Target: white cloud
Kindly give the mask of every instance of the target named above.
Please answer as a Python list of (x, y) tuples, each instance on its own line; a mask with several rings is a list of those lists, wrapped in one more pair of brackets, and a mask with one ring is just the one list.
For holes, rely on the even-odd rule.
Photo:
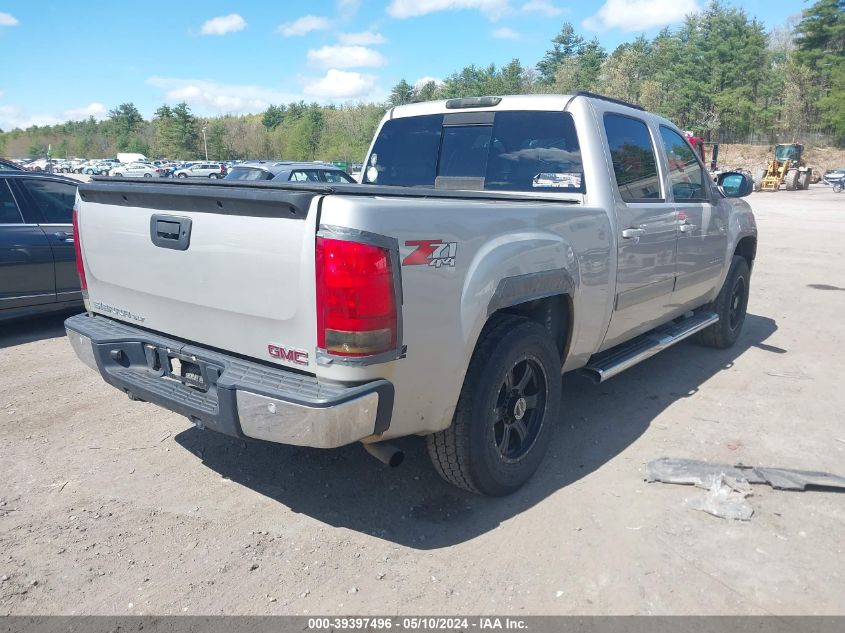
[(701, 10), (697, 0), (606, 0), (597, 13), (583, 20), (582, 25), (585, 29), (599, 32), (615, 28), (628, 32), (641, 31), (664, 26), (680, 21), (687, 15)]
[(438, 86), (444, 83), (442, 79), (430, 76), (425, 76), (416, 80), (413, 85), (415, 89), (420, 89), (430, 82), (434, 82)]
[(202, 35), (224, 35), (228, 33), (240, 31), (246, 27), (247, 23), (241, 15), (237, 14), (231, 14), (224, 16), (218, 16), (203, 23), (200, 31)]
[(344, 14), (344, 17), (351, 17), (356, 14), (360, 7), (361, 1), (359, 0), (337, 0), (337, 8), (339, 13)]
[(290, 22), (286, 22), (278, 26), (277, 31), (286, 37), (297, 36), (302, 36), (312, 31), (329, 29), (330, 23), (327, 18), (313, 15), (307, 15)]
[(508, 39), (517, 40), (521, 37), (520, 33), (508, 27), (503, 27), (495, 29), (491, 32), (492, 37), (499, 39)]
[(492, 19), (500, 18), (508, 9), (508, 0), (392, 0), (386, 10), (388, 14), (395, 18), (402, 19), (420, 16), (435, 12), (468, 9), (477, 9)]
[(558, 16), (568, 11), (564, 9), (556, 6), (548, 0), (530, 0), (522, 6), (522, 11), (527, 12), (538, 12), (550, 17)]
[(384, 44), (387, 40), (380, 33), (371, 31), (362, 31), (364, 32), (350, 33), (342, 33), (338, 34), (338, 38), (341, 44), (346, 45), (375, 45)]
[(307, 52), (307, 59), (314, 65), (324, 68), (378, 67), (386, 64), (387, 60), (380, 52), (361, 46), (348, 46), (337, 45), (333, 46), (324, 46), (318, 49), (312, 49)]
[(62, 117), (68, 120), (78, 120), (87, 119), (91, 116), (99, 120), (106, 118), (108, 110), (104, 104), (97, 102), (92, 102), (86, 106), (67, 110), (62, 113)]
[(172, 103), (186, 101), (192, 108), (206, 112), (223, 113), (256, 113), (264, 111), (270, 104), (286, 103), (300, 100), (301, 95), (262, 86), (246, 84), (224, 84), (206, 80), (185, 79), (155, 76), (147, 79), (146, 83), (162, 90), (165, 101)]
[(0, 12), (0, 26), (15, 26), (19, 24), (19, 21), (15, 17), (8, 13)]
[(107, 116), (107, 110), (103, 104), (95, 102), (82, 107), (69, 109), (56, 113), (32, 113), (16, 105), (0, 106), (0, 129), (7, 130), (18, 128), (25, 129), (32, 126), (42, 126), (53, 125), (72, 120), (81, 120), (93, 116), (100, 121)]
[(360, 98), (372, 94), (375, 88), (377, 79), (374, 75), (364, 74), (356, 72), (349, 72), (331, 68), (324, 77), (312, 83), (304, 85), (304, 93), (309, 96), (328, 99), (347, 99)]

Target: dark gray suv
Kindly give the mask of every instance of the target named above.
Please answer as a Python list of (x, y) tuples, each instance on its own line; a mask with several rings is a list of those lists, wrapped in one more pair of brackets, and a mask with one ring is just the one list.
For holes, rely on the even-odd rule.
[(356, 181), (344, 171), (334, 165), (326, 163), (275, 161), (254, 161), (234, 165), (226, 177), (227, 180), (285, 180), (299, 182), (346, 183), (356, 183)]
[(72, 212), (78, 183), (68, 178), (24, 172), (0, 171), (0, 320), (54, 311), (83, 307), (76, 265)]

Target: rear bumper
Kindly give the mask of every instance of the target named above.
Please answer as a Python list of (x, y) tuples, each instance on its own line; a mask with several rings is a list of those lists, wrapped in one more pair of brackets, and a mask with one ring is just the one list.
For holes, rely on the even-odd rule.
[[(280, 368), (260, 364), (150, 332), (105, 317), (82, 314), (65, 320), (68, 337), (76, 353), (85, 364), (99, 372), (105, 381), (124, 392), (132, 399), (147, 401), (186, 416), (199, 426), (237, 437), (248, 437), (280, 443), (321, 448), (339, 447), (388, 430), (393, 405), (393, 385), (384, 379), (354, 386), (320, 383), (315, 377)], [(175, 375), (171, 370), (172, 358), (192, 368), (190, 379)]]

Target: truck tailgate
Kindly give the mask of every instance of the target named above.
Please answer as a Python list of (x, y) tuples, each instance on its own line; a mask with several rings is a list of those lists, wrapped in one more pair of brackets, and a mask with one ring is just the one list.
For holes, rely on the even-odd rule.
[[(316, 328), (314, 279), (315, 215), (319, 193), (312, 191), (262, 190), (232, 186), (95, 182), (80, 187), (79, 226), (91, 311), (193, 342), (300, 369), (313, 368)], [(279, 353), (300, 350), (308, 355)]]

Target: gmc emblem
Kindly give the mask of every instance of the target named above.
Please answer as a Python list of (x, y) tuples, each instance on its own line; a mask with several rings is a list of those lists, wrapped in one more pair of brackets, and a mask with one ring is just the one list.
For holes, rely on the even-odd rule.
[(308, 365), (308, 353), (302, 350), (290, 349), (275, 345), (269, 343), (268, 348), (269, 355), (275, 358), (296, 364), (306, 366)]

